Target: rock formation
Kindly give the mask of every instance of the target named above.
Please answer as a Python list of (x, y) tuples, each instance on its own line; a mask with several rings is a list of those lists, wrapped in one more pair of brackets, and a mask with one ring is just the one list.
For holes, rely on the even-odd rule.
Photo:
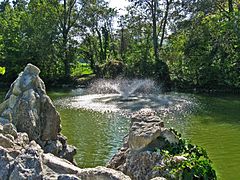
[(76, 148), (66, 144), (66, 137), (60, 134), (61, 129), (60, 124), (60, 117), (53, 104), (50, 98), (47, 96), (44, 83), (39, 76), (40, 70), (35, 66), (29, 63), (25, 68), (23, 72), (19, 74), (18, 78), (13, 82), (5, 98), (5, 100), (0, 106), (0, 123), (2, 124), (13, 123), (17, 129), (18, 132), (24, 132), (28, 134), (30, 140), (35, 140), (42, 147), (44, 151), (48, 153), (52, 153), (57, 156), (62, 157), (72, 162), (73, 162), (73, 157), (76, 153)]
[(163, 127), (163, 123), (160, 118), (154, 115), (154, 112), (150, 111), (141, 111), (132, 116), (131, 126), (128, 137), (126, 139), (125, 143), (118, 153), (114, 155), (108, 164), (107, 167), (115, 169), (121, 171), (125, 174), (129, 175), (133, 179), (141, 180), (150, 179), (157, 177), (164, 179), (166, 179), (161, 177), (165, 174), (153, 170), (163, 159), (162, 155), (158, 153), (153, 151), (155, 148), (159, 148), (164, 145), (164, 141), (159, 141), (159, 137), (163, 137), (169, 134), (169, 140), (172, 143), (177, 143), (177, 139), (175, 135), (170, 131), (166, 128)]
[[(177, 179), (186, 178), (184, 170), (174, 171), (174, 168), (177, 168), (179, 164), (183, 163), (189, 159), (196, 156), (194, 154), (195, 153), (200, 151), (194, 146), (190, 144), (186, 144), (175, 131), (176, 130), (165, 128), (163, 123), (159, 117), (155, 115), (153, 111), (141, 111), (132, 116), (132, 121), (130, 129), (129, 134), (122, 148), (115, 154), (107, 165), (108, 168), (112, 168), (116, 170), (121, 171), (132, 179), (135, 180), (160, 179), (162, 180), (166, 178), (169, 179)], [(207, 177), (215, 177), (215, 172), (211, 170), (210, 171)], [(207, 169), (211, 169), (211, 165), (205, 168)], [(185, 153), (190, 155), (184, 156)], [(207, 156), (202, 157), (207, 159)], [(192, 152), (194, 156), (191, 156)], [(201, 174), (199, 177), (201, 180)], [(172, 172), (177, 172), (175, 174)], [(185, 170), (188, 171), (189, 169)]]
[(73, 180), (84, 179), (117, 180), (130, 180), (130, 178), (122, 173), (115, 170), (104, 167), (100, 167), (83, 169), (78, 168), (68, 161), (61, 158), (57, 157), (50, 153), (44, 153), (41, 147), (34, 141), (29, 141), (28, 133), (19, 133), (14, 129), (10, 131), (8, 130), (15, 127), (11, 124), (7, 124), (3, 126), (0, 124), (0, 180), (12, 180), (27, 179), (42, 180), (40, 179), (50, 180), (57, 179), (62, 180), (71, 179)]
[(73, 164), (73, 157), (76, 152), (76, 148), (67, 144), (66, 142), (67, 138), (60, 134), (60, 117), (53, 104), (50, 98), (47, 96), (44, 83), (39, 76), (40, 70), (35, 66), (28, 64), (24, 70), (14, 82), (7, 94), (4, 101), (0, 106), (0, 179), (3, 180), (35, 179), (34, 180), (43, 179), (50, 180), (54, 179), (65, 180), (69, 179), (76, 180), (81, 179), (92, 180), (96, 179), (101, 180), (130, 180), (130, 178), (122, 173), (115, 170), (104, 167), (81, 169), (77, 167)]

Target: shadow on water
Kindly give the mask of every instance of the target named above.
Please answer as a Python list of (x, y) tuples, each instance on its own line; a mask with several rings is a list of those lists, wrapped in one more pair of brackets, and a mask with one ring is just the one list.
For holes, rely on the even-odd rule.
[(221, 97), (217, 96), (209, 98), (210, 97), (203, 96), (200, 101), (205, 103), (203, 105), (203, 110), (206, 112), (203, 114), (207, 114), (213, 121), (217, 121), (218, 123), (222, 122), (223, 123), (235, 124), (239, 125), (240, 123), (240, 118), (239, 114), (240, 108), (240, 97), (235, 96), (227, 97)]

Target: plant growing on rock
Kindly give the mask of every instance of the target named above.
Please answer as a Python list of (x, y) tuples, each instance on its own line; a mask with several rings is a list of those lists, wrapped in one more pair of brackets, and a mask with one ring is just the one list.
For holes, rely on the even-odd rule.
[(158, 171), (169, 172), (165, 176), (170, 179), (216, 179), (216, 175), (215, 171), (212, 167), (211, 163), (212, 163), (208, 157), (207, 152), (202, 148), (198, 146), (194, 145), (181, 138), (181, 134), (179, 134), (176, 130), (172, 129), (170, 129), (179, 139), (179, 143), (177, 144), (171, 144), (166, 140), (162, 137), (159, 138), (159, 141), (165, 141), (164, 145), (160, 148), (155, 150), (159, 153), (164, 157), (162, 161), (159, 166), (155, 167), (155, 170)]

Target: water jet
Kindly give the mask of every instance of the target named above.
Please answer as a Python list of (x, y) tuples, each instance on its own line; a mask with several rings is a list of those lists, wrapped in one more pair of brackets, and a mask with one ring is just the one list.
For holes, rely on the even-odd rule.
[(122, 79), (109, 80), (101, 79), (96, 81), (88, 88), (84, 90), (74, 90), (74, 92), (83, 92), (67, 99), (62, 99), (56, 103), (62, 106), (66, 106), (71, 108), (92, 110), (100, 112), (111, 112), (129, 116), (133, 113), (142, 109), (148, 108), (164, 116), (167, 114), (178, 112), (183, 112), (194, 104), (191, 98), (182, 94), (174, 93), (167, 94), (163, 94), (160, 87), (158, 87), (154, 81), (149, 79)]

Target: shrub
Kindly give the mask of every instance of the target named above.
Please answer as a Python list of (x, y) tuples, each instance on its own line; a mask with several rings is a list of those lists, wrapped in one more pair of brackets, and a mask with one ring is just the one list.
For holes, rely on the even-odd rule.
[[(179, 143), (177, 144), (171, 144), (167, 141), (165, 141), (164, 146), (157, 150), (163, 157), (163, 163), (166, 165), (162, 166), (156, 167), (156, 170), (163, 171), (164, 171), (168, 170), (169, 172), (166, 178), (173, 179), (185, 179), (189, 180), (196, 179), (209, 179), (213, 180), (216, 179), (216, 173), (212, 166), (210, 159), (208, 157), (207, 153), (204, 149), (200, 147), (187, 142), (186, 140), (181, 138), (181, 134), (177, 133), (175, 129), (171, 129), (172, 133), (173, 131), (179, 139)], [(174, 156), (179, 156), (184, 157), (184, 160), (181, 160), (177, 162)], [(163, 140), (162, 138), (161, 141)]]

